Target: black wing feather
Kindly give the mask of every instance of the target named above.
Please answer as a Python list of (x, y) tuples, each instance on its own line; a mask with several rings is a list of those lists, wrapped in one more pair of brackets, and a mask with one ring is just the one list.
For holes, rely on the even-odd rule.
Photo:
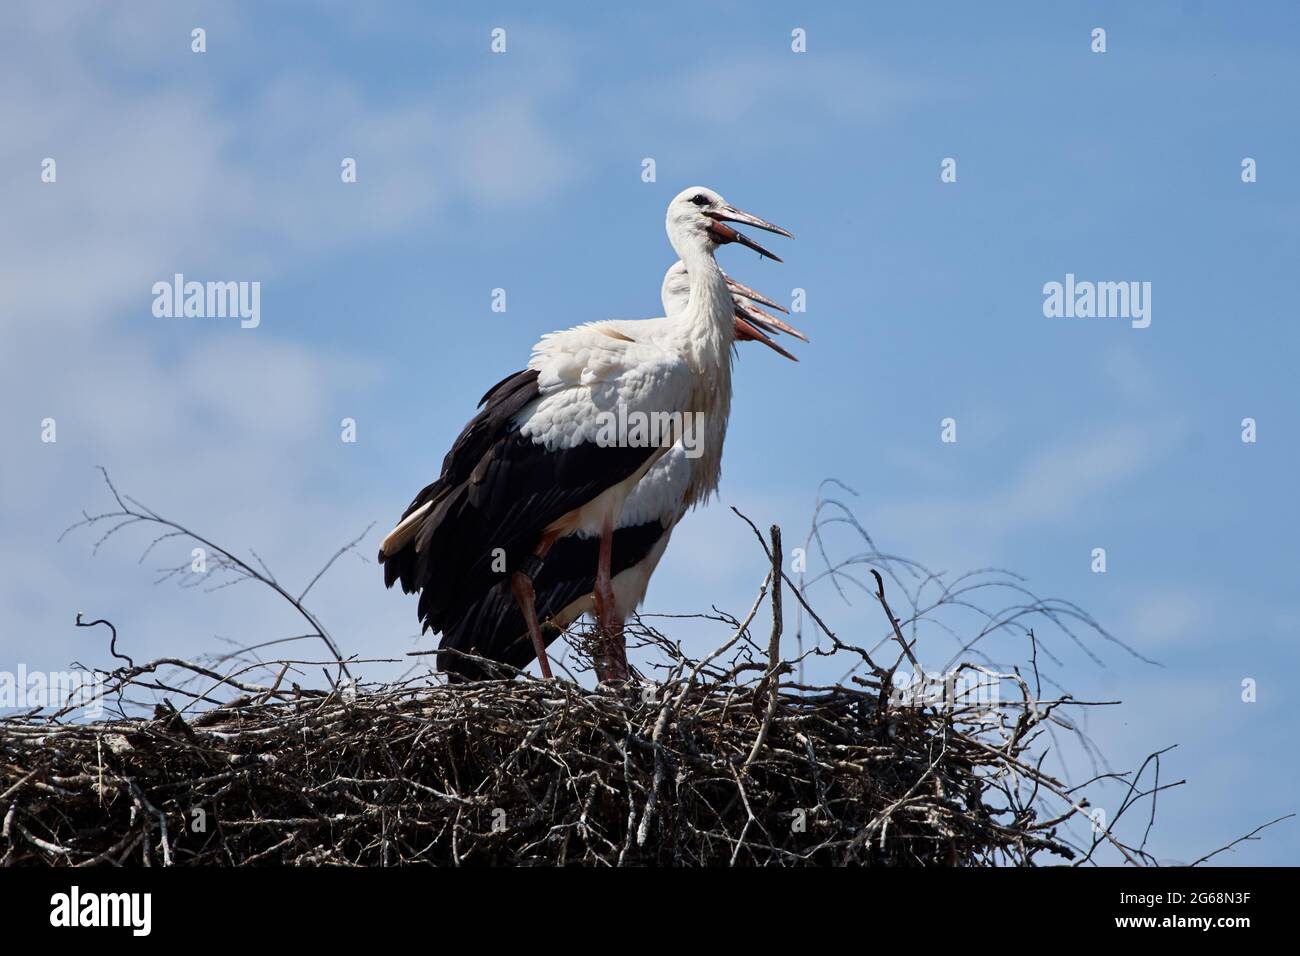
[[(418, 614), (424, 628), (442, 633), (463, 617), (467, 609), (495, 586), (503, 582), (530, 555), (546, 527), (637, 471), (657, 450), (652, 447), (604, 447), (591, 443), (550, 451), (519, 432), (512, 419), (540, 396), (537, 370), (528, 369), (505, 378), (485, 394), (480, 411), (466, 426), (445, 458), (439, 479), (420, 491), (403, 516), (428, 503), (432, 506), (409, 543), (392, 555), (381, 554), (387, 586), (399, 581), (405, 593), (420, 592)], [(504, 552), (504, 571), (496, 550)]]
[[(504, 662), (518, 669), (526, 667), (536, 656), (523, 619), (507, 579), (495, 585), (469, 606), (457, 621), (444, 632), (439, 649), (467, 652), (491, 660)], [(556, 541), (534, 583), (536, 613), (543, 624), (577, 600), (593, 591), (599, 544), (598, 539), (572, 536)], [(616, 529), (613, 536), (610, 575), (614, 576), (642, 561), (667, 530), (657, 519), (639, 525)], [(487, 676), (480, 664), (454, 654), (439, 655), (439, 669), (465, 679), (482, 679)], [(543, 637), (547, 646), (561, 634), (559, 627), (543, 626)]]

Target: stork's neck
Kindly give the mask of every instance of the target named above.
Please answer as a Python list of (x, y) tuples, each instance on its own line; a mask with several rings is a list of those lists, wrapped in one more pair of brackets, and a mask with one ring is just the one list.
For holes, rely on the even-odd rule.
[(693, 465), (684, 503), (687, 508), (707, 499), (718, 485), (722, 453), (731, 403), (731, 363), (733, 354), (735, 305), (723, 276), (708, 248), (683, 249), (683, 260), (688, 270), (690, 295), (687, 307), (677, 318), (679, 345), (692, 367), (692, 394), (690, 411), (703, 416), (702, 455)]
[(685, 348), (697, 372), (710, 376), (726, 376), (719, 381), (729, 389), (731, 356), (734, 339), (734, 303), (722, 272), (708, 248), (692, 247), (683, 251), (683, 261), (687, 268), (690, 292), (688, 305), (679, 317)]

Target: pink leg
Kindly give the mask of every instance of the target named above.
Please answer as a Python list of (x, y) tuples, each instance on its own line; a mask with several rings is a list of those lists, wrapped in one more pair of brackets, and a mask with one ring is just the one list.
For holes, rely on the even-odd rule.
[[(545, 645), (537, 618), (535, 604), (535, 593), (531, 579), (527, 574), (517, 571), (511, 576), (511, 586), (512, 592), (525, 620), (543, 678), (550, 681), (553, 677)], [(556, 539), (556, 534), (545, 535), (533, 553), (537, 558), (545, 558)]]
[(629, 678), (623, 631), (623, 622), (617, 619), (615, 600), (610, 575), (612, 552), (612, 525), (603, 529), (600, 542), (597, 573), (594, 595), (598, 633), (594, 663), (598, 682), (625, 681)]
[(512, 575), (511, 584), (512, 592), (524, 616), (539, 664), (543, 679), (549, 680), (553, 677), (545, 645), (536, 616), (535, 603), (535, 594), (531, 579), (523, 572), (516, 572)]

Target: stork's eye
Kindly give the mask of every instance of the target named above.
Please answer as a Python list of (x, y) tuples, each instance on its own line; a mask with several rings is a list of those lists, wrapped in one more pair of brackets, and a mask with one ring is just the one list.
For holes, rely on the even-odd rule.
[(709, 200), (704, 194), (697, 194), (689, 201), (698, 206), (704, 206), (709, 204)]

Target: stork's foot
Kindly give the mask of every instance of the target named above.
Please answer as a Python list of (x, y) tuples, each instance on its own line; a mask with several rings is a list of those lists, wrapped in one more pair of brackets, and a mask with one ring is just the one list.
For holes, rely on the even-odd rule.
[(627, 683), (629, 676), (626, 660), (620, 660), (616, 654), (602, 653), (594, 661), (598, 684), (603, 685), (620, 686)]

